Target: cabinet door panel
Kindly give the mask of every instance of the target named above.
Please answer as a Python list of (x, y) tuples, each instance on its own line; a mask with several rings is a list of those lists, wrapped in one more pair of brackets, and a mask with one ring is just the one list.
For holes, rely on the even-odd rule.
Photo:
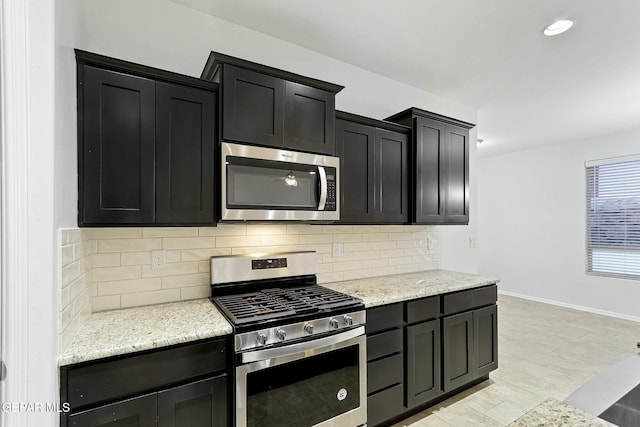
[(403, 354), (395, 354), (395, 355), (384, 358), (367, 364), (367, 392), (372, 393), (403, 382)]
[(305, 151), (330, 155), (335, 155), (335, 95), (330, 92), (287, 81), (285, 86), (286, 90), (285, 105), (285, 146), (293, 150)]
[(82, 126), (82, 142), (79, 146), (79, 165), (83, 178), (80, 184), (80, 202), (79, 225), (107, 223), (152, 223), (154, 218), (154, 168), (155, 110), (155, 81), (96, 68), (89, 66), (83, 66), (83, 82), (82, 117), (78, 118)]
[(491, 306), (476, 310), (473, 313), (474, 337), (474, 367), (476, 376), (481, 376), (487, 374), (498, 367), (497, 307), (495, 304)]
[(156, 86), (157, 109), (156, 176), (156, 223), (209, 224), (214, 223), (214, 182), (215, 110), (216, 96), (214, 92), (172, 84), (158, 82)]
[(376, 128), (376, 142), (374, 174), (375, 178), (374, 187), (375, 220), (381, 222), (396, 222), (403, 223), (408, 221), (408, 173), (407, 168), (408, 160), (408, 140), (407, 135)]
[(401, 328), (367, 336), (367, 359), (368, 361), (392, 354), (402, 352), (403, 346), (403, 332)]
[(282, 147), (284, 142), (284, 106), (285, 82), (277, 78), (225, 64), (224, 68), (223, 89), (222, 131), (223, 139), (278, 147)]
[(407, 408), (411, 409), (434, 398), (441, 392), (440, 349), (440, 320), (432, 321), (406, 327), (407, 357)]
[(446, 195), (445, 222), (450, 223), (468, 223), (469, 213), (469, 131), (448, 125), (446, 128), (446, 148), (445, 152), (446, 156), (446, 176), (445, 180), (446, 190)]
[(372, 427), (394, 417), (403, 413), (405, 409), (403, 403), (403, 384), (398, 385), (368, 396), (367, 403), (367, 426)]
[(158, 393), (158, 427), (179, 427), (183, 426), (196, 427), (222, 427), (227, 425), (227, 395), (226, 374), (218, 377), (184, 385)]
[(146, 426), (150, 427), (156, 425), (157, 403), (157, 397), (155, 393), (103, 406), (68, 416), (68, 425), (71, 427), (141, 427)]
[(447, 317), (443, 319), (443, 369), (444, 371), (443, 382), (444, 391), (447, 392), (465, 384), (473, 379), (474, 374), (472, 361), (473, 351), (473, 319), (472, 312), (466, 312), (456, 315)]
[(341, 165), (340, 174), (341, 178), (340, 187), (341, 196), (340, 207), (340, 221), (349, 223), (364, 222), (371, 222), (374, 210), (373, 183), (373, 169), (375, 130), (373, 127), (341, 120), (337, 120), (337, 150)]
[(379, 331), (391, 329), (399, 326), (403, 324), (403, 303), (395, 303), (375, 307), (367, 309), (366, 316), (367, 319), (366, 324), (366, 334), (369, 335)]
[(442, 167), (444, 163), (444, 152), (445, 124), (421, 117), (416, 117), (414, 125), (415, 139), (415, 160), (416, 182), (415, 195), (416, 199), (415, 214), (417, 223), (442, 223), (444, 219), (445, 198), (444, 191), (444, 171)]

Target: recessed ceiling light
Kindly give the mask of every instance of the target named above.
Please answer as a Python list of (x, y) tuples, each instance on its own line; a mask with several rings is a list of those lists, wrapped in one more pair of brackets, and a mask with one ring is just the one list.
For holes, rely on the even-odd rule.
[(544, 35), (548, 36), (552, 36), (560, 34), (568, 30), (573, 26), (574, 22), (571, 20), (566, 19), (564, 20), (559, 20), (547, 26), (543, 31)]

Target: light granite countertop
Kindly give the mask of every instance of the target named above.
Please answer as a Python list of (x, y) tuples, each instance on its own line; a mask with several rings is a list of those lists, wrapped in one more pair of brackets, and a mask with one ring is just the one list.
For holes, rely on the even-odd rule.
[(614, 425), (555, 399), (548, 399), (513, 422), (508, 427), (573, 427), (577, 426), (584, 427), (613, 427)]
[[(224, 335), (232, 333), (232, 326), (208, 299), (195, 300), (109, 311), (92, 314), (78, 332), (69, 346), (58, 358), (58, 365), (61, 366), (177, 344)], [(362, 299), (366, 307), (371, 307), (497, 283), (498, 279), (489, 277), (443, 270), (428, 271), (322, 284), (327, 287)]]
[(369, 278), (323, 284), (322, 286), (348, 294), (362, 299), (366, 308), (382, 305), (472, 288), (498, 283), (498, 279), (494, 277), (476, 275), (445, 270), (431, 270), (427, 271)]
[(70, 345), (58, 358), (58, 365), (61, 366), (140, 351), (230, 334), (232, 330), (232, 326), (208, 299), (195, 300), (139, 307), (95, 313), (91, 315), (75, 336)]

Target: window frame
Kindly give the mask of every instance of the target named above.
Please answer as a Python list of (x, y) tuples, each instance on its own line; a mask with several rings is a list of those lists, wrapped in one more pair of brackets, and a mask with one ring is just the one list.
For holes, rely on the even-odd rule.
[[(585, 162), (585, 274), (590, 275), (635, 280), (640, 280), (640, 223), (636, 224), (628, 219), (640, 214), (640, 187), (625, 185), (627, 177), (624, 173), (625, 166), (629, 171), (628, 177), (632, 183), (640, 182), (640, 155), (625, 156)], [(604, 206), (613, 202), (618, 205), (622, 205), (623, 209), (607, 212)], [(603, 169), (611, 165), (608, 182), (603, 182)], [(603, 184), (613, 195), (608, 198), (601, 196)], [(608, 224), (611, 228), (611, 234), (607, 234), (607, 230), (602, 231)], [(594, 205), (600, 205), (600, 211), (596, 211)], [(630, 193), (627, 187), (633, 188)], [(637, 194), (634, 188), (638, 188)]]

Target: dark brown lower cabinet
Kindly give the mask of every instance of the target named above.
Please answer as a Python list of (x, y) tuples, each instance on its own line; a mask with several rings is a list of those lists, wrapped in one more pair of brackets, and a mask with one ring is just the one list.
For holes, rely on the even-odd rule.
[(434, 320), (406, 327), (406, 337), (407, 357), (406, 361), (407, 377), (407, 408), (412, 409), (435, 398), (441, 393), (440, 348), (440, 320)]
[(424, 409), (482, 380), (498, 366), (497, 321), (497, 289), (495, 284), (472, 289), (371, 308), (367, 310), (367, 318), (368, 426), (386, 425)]
[(179, 427), (183, 426), (196, 427), (228, 426), (227, 419), (226, 400), (220, 397), (226, 395), (227, 387), (226, 374), (222, 376), (180, 386), (167, 390), (158, 393), (158, 427)]
[(443, 318), (443, 387), (445, 392), (455, 389), (472, 380), (473, 372), (472, 358), (473, 352), (473, 316), (471, 311)]
[(76, 427), (125, 427), (156, 426), (157, 399), (156, 394), (153, 393), (142, 396), (110, 404), (75, 414), (69, 416), (68, 426)]
[(475, 310), (473, 311), (474, 341), (474, 369), (478, 377), (484, 375), (498, 368), (497, 307), (495, 304), (487, 307)]
[(493, 305), (443, 318), (443, 384), (445, 392), (458, 388), (498, 368), (497, 327), (497, 305)]
[(60, 374), (61, 394), (60, 401), (69, 405), (72, 412), (61, 414), (60, 427), (137, 427), (146, 426), (169, 427), (225, 427), (230, 425), (229, 404), (229, 390), (227, 366), (226, 338), (206, 341), (172, 347), (128, 356), (124, 356), (61, 367)]

